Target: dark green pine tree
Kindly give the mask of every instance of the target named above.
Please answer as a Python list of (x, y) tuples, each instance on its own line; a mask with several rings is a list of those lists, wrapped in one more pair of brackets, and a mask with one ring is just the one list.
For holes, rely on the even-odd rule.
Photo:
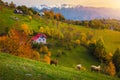
[(114, 54), (112, 59), (114, 64), (115, 64), (116, 68), (116, 71), (119, 72), (120, 70), (120, 49), (118, 48), (117, 48)]

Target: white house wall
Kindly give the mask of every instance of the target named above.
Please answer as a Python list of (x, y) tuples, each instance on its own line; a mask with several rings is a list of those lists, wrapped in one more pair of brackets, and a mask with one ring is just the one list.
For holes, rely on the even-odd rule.
[(46, 44), (46, 38), (41, 38), (41, 37), (36, 40), (37, 43), (41, 43)]

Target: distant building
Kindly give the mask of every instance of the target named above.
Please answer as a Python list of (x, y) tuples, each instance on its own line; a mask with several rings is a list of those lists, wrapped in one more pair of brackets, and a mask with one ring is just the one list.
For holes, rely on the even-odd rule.
[(39, 14), (40, 16), (44, 16), (45, 15), (44, 12), (40, 12)]
[(23, 11), (18, 9), (16, 9), (15, 8), (14, 13), (19, 14), (23, 14)]
[(32, 40), (32, 41), (37, 43), (41, 43), (46, 44), (46, 35), (44, 34), (39, 34), (41, 33), (38, 34), (30, 39)]

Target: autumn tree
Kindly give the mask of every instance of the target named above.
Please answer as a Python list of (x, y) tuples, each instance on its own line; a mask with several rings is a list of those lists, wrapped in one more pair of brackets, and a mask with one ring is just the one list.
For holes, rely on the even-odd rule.
[(13, 1), (8, 5), (12, 8), (15, 8), (15, 3), (14, 5)]
[(98, 29), (102, 28), (103, 25), (102, 24), (100, 20), (94, 19), (95, 20), (92, 20), (89, 22), (89, 26), (93, 28), (100, 28)]
[(87, 35), (85, 33), (81, 33), (81, 43), (82, 45), (86, 45), (87, 43)]
[(43, 61), (48, 64), (50, 64), (50, 57), (46, 55), (45, 54), (44, 59)]
[(78, 45), (80, 45), (80, 40), (78, 39), (74, 42)]
[(2, 52), (5, 52), (13, 55), (27, 58), (37, 60), (39, 60), (40, 56), (38, 53), (33, 51), (29, 40), (28, 41), (28, 36), (24, 33), (20, 31), (15, 29), (11, 29), (8, 34), (4, 39), (3, 37), (2, 43), (0, 42), (1, 45), (0, 46)]
[(27, 24), (25, 24), (25, 23), (21, 25), (22, 30), (26, 33), (24, 34), (31, 35), (32, 33), (32, 32), (29, 28)]
[(39, 13), (32, 8), (28, 8), (29, 12), (29, 15), (33, 16), (31, 15), (35, 14), (37, 14)]
[(114, 76), (116, 74), (116, 70), (115, 66), (111, 60), (105, 67), (105, 73), (111, 76)]
[(30, 58), (34, 60), (40, 61), (40, 56), (39, 52), (35, 51), (34, 50), (32, 55), (34, 55)]
[(82, 21), (82, 25), (88, 27), (89, 27), (89, 21), (85, 20), (86, 21)]
[(54, 17), (54, 13), (51, 9), (50, 11), (44, 10), (45, 17), (49, 19), (53, 19)]
[(117, 48), (114, 54), (112, 59), (114, 64), (115, 64), (116, 68), (116, 71), (119, 72), (120, 70), (120, 49), (118, 48)]
[(40, 49), (40, 53), (45, 54), (49, 53), (48, 52), (48, 49), (46, 45), (45, 47), (44, 44)]
[(46, 45), (45, 47), (44, 45), (40, 48), (41, 60), (44, 62), (50, 64), (50, 59), (51, 61), (50, 55), (51, 57), (51, 53), (48, 49)]
[(29, 16), (29, 20), (31, 23), (32, 17), (32, 16)]
[(45, 54), (44, 58), (44, 62), (47, 62), (45, 63), (50, 64), (51, 58), (50, 59), (51, 54), (50, 50), (47, 54)]
[(54, 11), (52, 10), (50, 10), (49, 13), (51, 19), (55, 18), (54, 17)]
[(43, 16), (49, 19), (56, 19), (57, 21), (61, 21), (65, 20), (64, 16), (62, 14), (58, 13), (54, 13), (54, 11), (52, 10), (44, 10), (44, 12), (45, 16)]
[(39, 31), (40, 33), (44, 33), (45, 31), (44, 27), (40, 27)]
[(62, 14), (58, 13), (57, 13), (54, 15), (54, 19), (59, 20), (57, 21), (61, 21), (65, 20), (64, 16)]
[(106, 54), (105, 58), (106, 62), (104, 63), (109, 63), (112, 59), (113, 55), (110, 51), (110, 53)]
[(50, 57), (51, 56), (51, 52), (49, 50), (47, 55)]
[(6, 41), (7, 36), (0, 36), (0, 50), (1, 52), (5, 52), (5, 45), (4, 45)]
[(106, 53), (107, 55), (106, 51), (103, 40), (101, 39), (100, 39), (96, 42), (96, 46), (95, 49), (94, 54), (100, 61), (104, 61), (105, 59)]
[(89, 31), (87, 34), (87, 38), (88, 40), (92, 40), (93, 36), (94, 36), (93, 32)]

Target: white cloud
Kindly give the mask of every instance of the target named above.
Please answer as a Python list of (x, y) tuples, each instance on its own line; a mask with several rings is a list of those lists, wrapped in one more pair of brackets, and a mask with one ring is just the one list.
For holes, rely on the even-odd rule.
[(50, 5), (61, 4), (65, 4), (63, 3), (68, 4), (80, 4), (86, 6), (101, 7), (109, 7), (116, 8), (120, 8), (120, 4), (119, 6), (120, 2), (120, 0), (3, 0), (4, 1), (11, 2), (12, 1), (16, 4), (19, 5), (34, 6), (44, 4)]

